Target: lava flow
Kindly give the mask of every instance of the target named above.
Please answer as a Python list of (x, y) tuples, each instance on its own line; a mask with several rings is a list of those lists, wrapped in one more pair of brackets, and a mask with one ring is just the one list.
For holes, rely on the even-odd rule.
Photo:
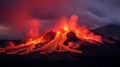
[[(76, 15), (74, 15), (68, 20), (65, 18), (62, 19), (59, 25), (60, 26), (58, 26), (54, 29), (53, 30), (41, 35), (42, 36), (38, 36), (34, 37), (33, 36), (38, 33), (34, 31), (34, 28), (30, 29), (29, 33), (28, 33), (30, 37), (31, 38), (28, 38), (24, 43), (18, 44), (13, 43), (15, 42), (10, 42), (9, 46), (1, 48), (0, 49), (0, 53), (11, 54), (16, 54), (23, 55), (28, 54), (34, 52), (40, 52), (42, 54), (50, 53), (55, 52), (68, 52), (81, 53), (83, 52), (77, 49), (78, 47), (79, 49), (82, 42), (83, 41), (91, 43), (102, 43), (102, 37), (98, 35), (96, 35), (87, 28), (84, 26), (78, 26), (77, 24), (78, 16)], [(35, 28), (36, 30), (36, 27)]]

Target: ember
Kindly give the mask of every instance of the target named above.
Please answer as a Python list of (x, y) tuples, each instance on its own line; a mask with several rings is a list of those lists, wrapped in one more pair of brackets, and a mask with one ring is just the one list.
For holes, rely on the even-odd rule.
[(80, 48), (81, 44), (83, 44), (85, 42), (94, 43), (98, 43), (96, 42), (102, 43), (102, 37), (98, 35), (96, 35), (87, 28), (83, 26), (78, 26), (77, 24), (78, 16), (76, 15), (74, 15), (68, 20), (65, 18), (62, 19), (59, 26), (55, 29), (40, 36), (39, 37), (37, 30), (38, 32), (37, 26), (36, 28), (37, 23), (31, 24), (34, 25), (32, 29), (30, 29), (30, 31), (28, 33), (29, 38), (23, 43), (22, 44), (18, 44), (18, 45), (12, 42), (10, 42), (10, 45), (12, 45), (12, 46), (8, 46), (4, 48), (0, 48), (0, 52), (2, 53), (9, 54), (16, 54), (23, 55), (28, 54), (32, 52), (36, 52), (36, 51), (41, 53), (42, 54), (50, 53), (55, 52), (69, 52), (82, 53), (82, 51), (76, 49), (79, 48)]

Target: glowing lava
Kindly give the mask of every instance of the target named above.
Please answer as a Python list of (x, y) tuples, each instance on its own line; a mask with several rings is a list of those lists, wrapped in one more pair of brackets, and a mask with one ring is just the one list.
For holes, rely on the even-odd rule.
[[(68, 20), (65, 18), (62, 19), (59, 25), (56, 29), (53, 29), (53, 31), (48, 32), (40, 36), (39, 37), (37, 32), (36, 34), (37, 27), (35, 26), (38, 24), (32, 24), (35, 25), (32, 29), (31, 28), (29, 32), (28, 32), (31, 37), (27, 39), (24, 43), (20, 44), (17, 45), (12, 42), (10, 42), (10, 46), (4, 47), (5, 48), (0, 48), (0, 52), (2, 53), (9, 54), (18, 54), (22, 55), (27, 54), (33, 52), (40, 52), (42, 54), (50, 53), (55, 52), (69, 52), (82, 53), (82, 51), (75, 49), (79, 47), (80, 47), (80, 40), (87, 41), (85, 42), (93, 43), (97, 42), (102, 43), (102, 37), (98, 35), (96, 35), (90, 31), (90, 30), (83, 26), (78, 26), (77, 24), (78, 16), (76, 15), (74, 15)], [(35, 37), (36, 36), (38, 37)]]

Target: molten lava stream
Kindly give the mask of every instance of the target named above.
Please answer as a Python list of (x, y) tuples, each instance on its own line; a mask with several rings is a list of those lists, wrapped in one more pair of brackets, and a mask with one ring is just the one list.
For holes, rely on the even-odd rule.
[[(82, 45), (78, 42), (85, 41), (83, 42), (95, 43), (95, 44), (99, 42), (100, 43), (102, 43), (102, 37), (98, 35), (96, 35), (88, 29), (85, 27), (81, 27), (77, 25), (78, 16), (76, 15), (74, 15), (72, 16), (71, 17), (68, 21), (66, 18), (62, 19), (63, 20), (59, 23), (62, 23), (58, 26), (61, 26), (59, 27), (55, 30), (52, 30), (57, 34), (55, 34), (52, 32), (48, 34), (49, 33), (46, 33), (39, 37), (38, 34), (38, 27), (35, 27), (39, 24), (38, 23), (34, 24), (34, 22), (30, 25), (33, 25), (29, 32), (28, 32), (31, 37), (32, 38), (30, 38), (24, 43), (17, 45), (12, 42), (9, 44), (11, 45), (3, 48), (0, 48), (0, 53), (11, 54), (18, 54), (23, 55), (28, 54), (32, 52), (40, 52), (42, 54), (50, 53), (55, 52), (67, 52), (82, 53), (82, 51), (78, 50), (75, 49), (77, 48), (72, 49), (74, 48), (70, 48), (69, 44), (67, 45), (64, 44), (64, 43), (67, 39), (71, 41), (67, 42), (72, 44), (73, 42), (73, 44), (77, 42), (76, 46), (77, 45), (79, 44), (79, 46)], [(72, 32), (72, 34), (69, 34), (67, 37), (68, 32), (69, 33)], [(36, 37), (37, 35), (37, 39)], [(76, 40), (78, 41), (75, 41)]]
[(46, 45), (36, 50), (38, 51), (38, 50), (43, 52), (40, 53), (51, 53), (55, 51), (56, 52), (65, 52), (63, 51), (69, 52), (82, 53), (81, 51), (73, 49), (71, 49), (67, 46), (63, 45), (63, 44), (66, 39), (66, 33), (64, 34), (62, 34), (58, 32), (54, 39), (51, 41)]
[[(43, 38), (45, 34), (44, 35), (38, 38), (33, 40), (34, 39), (28, 39), (25, 43), (17, 45), (12, 42), (10, 42), (10, 46), (8, 46), (4, 48), (0, 48), (0, 52), (2, 52), (8, 54), (27, 54), (31, 52), (32, 50), (33, 52), (33, 48), (34, 49), (36, 44), (40, 43), (42, 38)], [(11, 46), (12, 45), (14, 46)]]

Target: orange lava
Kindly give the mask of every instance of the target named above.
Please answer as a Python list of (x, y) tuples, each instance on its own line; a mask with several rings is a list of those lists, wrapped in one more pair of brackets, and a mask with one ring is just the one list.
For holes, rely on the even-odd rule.
[[(41, 36), (38, 36), (38, 33), (36, 33), (37, 27), (34, 27), (38, 24), (34, 24), (32, 25), (36, 25), (31, 29), (30, 30), (28, 33), (30, 37), (30, 38), (27, 39), (24, 43), (20, 44), (17, 45), (12, 42), (10, 42), (10, 45), (6, 47), (2, 48), (0, 48), (0, 52), (2, 53), (9, 54), (16, 54), (23, 55), (28, 54), (34, 52), (40, 52), (42, 54), (50, 53), (55, 52), (67, 52), (82, 53), (82, 51), (74, 49), (72, 49), (71, 50), (70, 45), (73, 46), (71, 45), (76, 43), (69, 42), (71, 43), (68, 46), (64, 45), (65, 40), (67, 39), (66, 35), (68, 34), (66, 33), (73, 32), (74, 32), (78, 38), (85, 41), (90, 43), (94, 43), (97, 42), (102, 43), (102, 37), (98, 35), (96, 35), (87, 28), (84, 26), (78, 26), (77, 22), (78, 18), (78, 16), (76, 15), (72, 15), (70, 19), (68, 20), (65, 18), (62, 19), (59, 25), (60, 26), (58, 26), (54, 29), (53, 30), (54, 34), (53, 32), (51, 35), (46, 33)], [(51, 36), (52, 35), (54, 36)]]

